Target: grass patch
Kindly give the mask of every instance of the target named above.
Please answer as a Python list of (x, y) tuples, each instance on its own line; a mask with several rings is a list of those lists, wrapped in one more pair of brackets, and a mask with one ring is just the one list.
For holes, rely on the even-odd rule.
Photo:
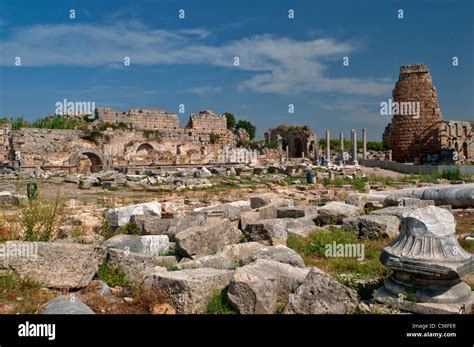
[(23, 279), (11, 273), (7, 273), (7, 274), (0, 276), (0, 313), (9, 313), (32, 314), (37, 312), (45, 302), (46, 303), (54, 294), (46, 292), (41, 289), (41, 285), (29, 279)]
[(123, 287), (127, 287), (129, 283), (126, 279), (126, 274), (121, 268), (117, 267), (112, 267), (106, 263), (102, 263), (99, 267), (97, 274), (98, 279), (102, 280), (106, 283), (111, 287), (116, 287), (118, 286)]
[(460, 169), (456, 167), (450, 168), (440, 172), (434, 172), (431, 174), (411, 174), (404, 177), (404, 180), (415, 180), (422, 183), (437, 183), (439, 179), (443, 179), (451, 181), (466, 181), (470, 182), (472, 180), (472, 176), (468, 174), (461, 173)]
[(212, 296), (207, 307), (207, 314), (236, 314), (238, 313), (230, 304), (227, 299), (227, 288), (220, 291), (215, 292)]
[[(306, 265), (318, 267), (324, 271), (334, 275), (345, 274), (351, 274), (354, 278), (363, 279), (372, 278), (387, 275), (388, 271), (381, 263), (379, 259), (383, 247), (387, 242), (387, 240), (359, 240), (350, 232), (341, 229), (337, 229), (333, 231), (319, 230), (312, 233), (305, 238), (293, 236), (288, 236), (287, 245), (301, 255)], [(364, 244), (364, 260), (360, 261), (353, 257), (325, 257), (326, 244), (331, 244), (335, 241), (338, 244)]]
[(131, 222), (129, 222), (123, 226), (119, 228), (119, 230), (123, 231), (119, 233), (123, 233), (133, 235), (141, 235), (141, 233), (138, 227), (135, 223)]

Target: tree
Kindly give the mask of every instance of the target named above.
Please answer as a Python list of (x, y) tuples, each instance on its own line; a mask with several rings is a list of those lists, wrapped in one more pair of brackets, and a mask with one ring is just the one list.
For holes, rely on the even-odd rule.
[(231, 130), (235, 128), (236, 124), (236, 120), (234, 114), (227, 112), (226, 112), (222, 114), (226, 117), (227, 121), (227, 129), (231, 129)]
[(249, 135), (249, 137), (252, 141), (255, 138), (256, 128), (253, 124), (248, 121), (244, 120), (240, 120), (236, 123), (235, 128), (236, 130), (240, 128), (242, 128), (246, 130)]

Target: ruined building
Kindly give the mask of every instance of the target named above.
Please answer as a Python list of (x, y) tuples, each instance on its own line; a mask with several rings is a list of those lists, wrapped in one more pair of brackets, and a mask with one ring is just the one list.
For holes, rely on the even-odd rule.
[(393, 114), (391, 123), (387, 126), (383, 135), (384, 146), (392, 151), (392, 157), (394, 161), (420, 163), (429, 162), (450, 161), (464, 163), (474, 162), (474, 147), (472, 127), (473, 122), (465, 121), (444, 121), (437, 100), (436, 90), (433, 85), (431, 76), (426, 65), (422, 64), (401, 65), (399, 78), (393, 91), (393, 101), (401, 105), (411, 103), (418, 103), (419, 109), (419, 114)]
[(126, 112), (116, 112), (109, 108), (95, 109), (96, 119), (85, 127), (78, 127), (73, 130), (59, 130), (36, 128), (23, 128), (16, 130), (11, 130), (11, 122), (5, 120), (0, 126), (0, 165), (25, 169), (33, 169), (39, 166), (45, 169), (55, 168), (83, 172), (95, 172), (105, 169), (123, 166), (139, 165), (205, 163), (228, 159), (220, 153), (225, 150), (227, 154), (236, 144), (236, 136), (226, 127), (226, 118), (209, 110), (191, 115), (188, 125), (181, 128), (178, 115), (161, 110), (149, 109), (133, 109)]
[(282, 125), (270, 129), (264, 134), (266, 143), (277, 142), (280, 149), (287, 152), (289, 158), (303, 158), (301, 157), (313, 158), (317, 147), (316, 139), (315, 135), (308, 126), (296, 126)]

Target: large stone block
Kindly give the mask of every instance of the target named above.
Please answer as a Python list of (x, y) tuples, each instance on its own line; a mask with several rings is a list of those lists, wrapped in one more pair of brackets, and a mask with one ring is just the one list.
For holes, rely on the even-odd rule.
[(224, 219), (219, 222), (208, 226), (199, 226), (191, 227), (183, 231), (179, 232), (175, 235), (176, 244), (178, 252), (184, 257), (193, 258), (214, 254), (223, 249), (226, 245), (238, 243), (241, 238), (241, 232), (235, 227), (233, 223), (226, 219)]
[(320, 225), (342, 224), (344, 218), (357, 217), (362, 211), (356, 206), (334, 201), (327, 204), (320, 208), (318, 217), (316, 219), (316, 223)]
[(118, 227), (123, 226), (130, 222), (130, 217), (137, 215), (144, 215), (157, 217), (161, 217), (161, 207), (160, 203), (156, 202), (147, 203), (132, 205), (110, 209), (107, 211), (105, 216), (111, 227)]
[(210, 300), (213, 295), (227, 287), (232, 277), (233, 271), (227, 270), (203, 268), (197, 269), (190, 269), (168, 272), (160, 270), (151, 272), (145, 275), (143, 283), (145, 288), (160, 290), (164, 292), (168, 297), (171, 304), (175, 309), (177, 313), (188, 314), (194, 314), (205, 313)]
[(72, 295), (63, 295), (54, 298), (47, 302), (41, 314), (95, 314), (90, 307), (81, 301), (79, 297)]
[(296, 289), (303, 281), (308, 273), (308, 269), (297, 268), (290, 265), (270, 260), (259, 259), (252, 263), (237, 269), (229, 285), (228, 298), (231, 304), (238, 309), (241, 314), (271, 314), (276, 313), (278, 306), (283, 306), (287, 304), (288, 300), (288, 295)]
[(168, 253), (170, 245), (168, 236), (164, 235), (147, 235), (141, 236), (133, 235), (121, 234), (113, 237), (104, 242), (104, 245), (108, 248), (114, 248), (127, 250), (133, 252), (152, 255), (163, 255)]
[(312, 268), (309, 272), (306, 277), (293, 294), (290, 294), (288, 303), (284, 311), (285, 314), (344, 314), (350, 312), (358, 306), (358, 294), (353, 290), (346, 287), (331, 277), (331, 276), (316, 268)]
[(59, 288), (82, 288), (89, 284), (96, 273), (100, 264), (105, 260), (106, 254), (105, 248), (97, 246), (71, 243), (49, 242), (33, 242), (7, 241), (4, 246), (4, 252), (0, 253), (0, 262), (3, 264), (3, 268), (12, 270), (22, 278), (29, 278), (41, 284), (46, 287)]

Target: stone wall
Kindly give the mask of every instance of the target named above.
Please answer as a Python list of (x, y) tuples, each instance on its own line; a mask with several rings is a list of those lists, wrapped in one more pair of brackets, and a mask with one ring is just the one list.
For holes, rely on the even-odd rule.
[(451, 170), (458, 169), (463, 174), (474, 175), (474, 166), (470, 165), (417, 165), (401, 163), (393, 161), (385, 160), (372, 160), (364, 159), (360, 158), (358, 163), (366, 167), (376, 167), (405, 174), (425, 174), (430, 175), (432, 174), (445, 172)]
[(11, 147), (10, 143), (11, 135), (11, 123), (10, 121), (6, 121), (0, 124), (0, 164), (8, 162), (10, 157), (10, 151)]
[(441, 149), (441, 143), (440, 134), (442, 126), (442, 117), (440, 109), (438, 105), (436, 91), (433, 85), (431, 76), (426, 65), (422, 64), (413, 64), (409, 65), (401, 66), (399, 78), (392, 93), (394, 102), (420, 102), (420, 112), (419, 117), (412, 115), (394, 115), (391, 122), (390, 131), (389, 147), (392, 151), (393, 160), (400, 162), (412, 162), (419, 163), (428, 155), (438, 153)]
[[(119, 113), (108, 108), (96, 109), (97, 119), (83, 128), (75, 130), (57, 130), (33, 128), (23, 128), (19, 130), (11, 131), (9, 122), (0, 127), (0, 161), (6, 161), (7, 165), (29, 169), (40, 166), (44, 169), (58, 168), (74, 171), (94, 170), (93, 172), (114, 167), (135, 165), (190, 164), (216, 162), (220, 159), (226, 161), (225, 154), (230, 153), (223, 148), (234, 148), (236, 143), (233, 133), (227, 129), (226, 118), (207, 111), (192, 115), (187, 127), (180, 127), (178, 117), (165, 111), (140, 109)], [(255, 154), (244, 150), (235, 152), (238, 158), (244, 162), (253, 162)], [(125, 127), (107, 127), (104, 131), (103, 123), (126, 123)], [(212, 136), (213, 133), (219, 135), (218, 139)]]
[(99, 121), (111, 123), (124, 123), (132, 126), (133, 128), (141, 130), (165, 130), (178, 129), (180, 126), (178, 115), (159, 109), (131, 109), (125, 112), (119, 112), (115, 111), (110, 108), (96, 108), (96, 116)]
[(12, 147), (13, 151), (19, 154), (22, 166), (64, 165), (64, 161), (78, 148), (85, 146), (86, 141), (81, 141), (81, 132), (77, 130), (57, 130), (34, 128), (23, 128), (19, 130), (12, 131), (11, 138)]
[(187, 127), (193, 129), (197, 133), (204, 134), (208, 134), (212, 133), (221, 134), (225, 133), (227, 130), (227, 121), (225, 116), (221, 116), (214, 113), (210, 110), (200, 111), (198, 114), (192, 114)]
[(201, 135), (210, 136), (211, 134), (215, 134), (219, 135), (219, 142), (224, 145), (232, 145), (234, 141), (234, 137), (231, 131), (227, 129), (227, 121), (225, 116), (218, 115), (214, 113), (210, 110), (200, 111), (198, 114), (191, 114), (187, 127), (189, 129), (196, 135)]
[(474, 143), (473, 139), (474, 133), (474, 121), (444, 121), (441, 133), (441, 142), (443, 148), (453, 149), (458, 154), (459, 162), (466, 163), (474, 163)]

